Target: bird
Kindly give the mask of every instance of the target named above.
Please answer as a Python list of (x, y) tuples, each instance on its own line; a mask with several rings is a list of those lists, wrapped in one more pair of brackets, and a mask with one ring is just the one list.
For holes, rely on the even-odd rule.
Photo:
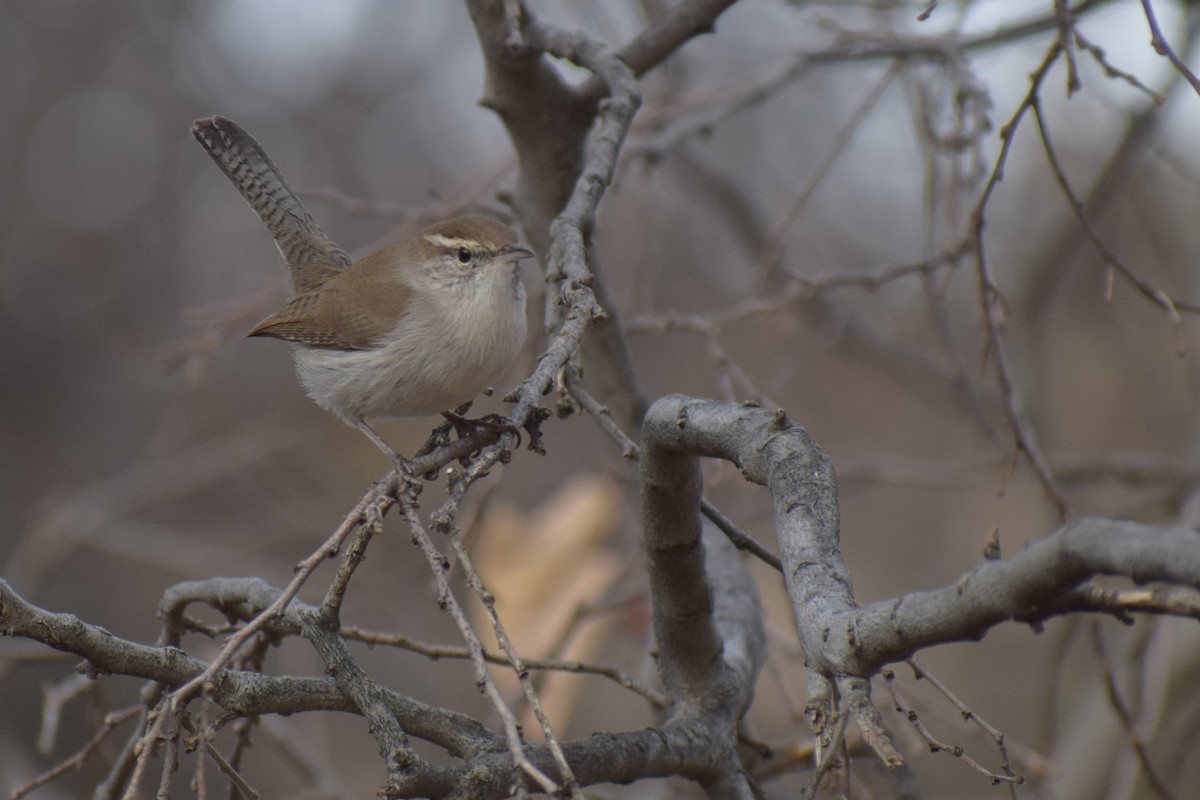
[(450, 410), (472, 400), (505, 372), (520, 351), (526, 338), (526, 293), (520, 278), (521, 261), (533, 256), (510, 226), (485, 216), (462, 216), (438, 222), (355, 261), (323, 232), (260, 145), (234, 121), (216, 116), (194, 121), (191, 132), (265, 224), (289, 269), (294, 296), (281, 308), (254, 326), (247, 336), (277, 338), (290, 343), (299, 381), (315, 404), (364, 433), (404, 474), (409, 464), (371, 426), (373, 420), (386, 417), (443, 414), (462, 433), (467, 422), (512, 429), (501, 422), (465, 420)]

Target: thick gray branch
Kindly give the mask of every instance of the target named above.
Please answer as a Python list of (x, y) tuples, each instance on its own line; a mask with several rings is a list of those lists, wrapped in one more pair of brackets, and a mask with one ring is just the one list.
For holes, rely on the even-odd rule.
[[(886, 763), (898, 763), (899, 757), (879, 726), (878, 715), (869, 704), (869, 678), (885, 666), (933, 645), (982, 637), (992, 626), (1007, 620), (1034, 621), (1079, 604), (1084, 582), (1097, 575), (1125, 576), (1138, 584), (1159, 582), (1200, 589), (1200, 533), (1185, 528), (1162, 528), (1115, 520), (1087, 519), (1072, 523), (1007, 560), (987, 560), (945, 589), (911, 594), (859, 608), (854, 600), (849, 574), (840, 552), (836, 483), (832, 464), (817, 444), (781, 411), (675, 396), (660, 399), (649, 411), (643, 430), (648, 462), (653, 444), (665, 452), (654, 455), (653, 469), (642, 471), (646, 486), (648, 527), (673, 525), (673, 538), (660, 541), (682, 548), (688, 541), (699, 506), (693, 459), (702, 455), (727, 459), (738, 465), (747, 479), (767, 486), (771, 492), (783, 571), (810, 674), (809, 714), (818, 733), (829, 730), (838, 715), (848, 712)], [(1166, 602), (1141, 606), (1164, 614), (1172, 610)], [(710, 647), (701, 636), (695, 646)]]
[(737, 465), (748, 480), (767, 486), (771, 492), (785, 575), (805, 653), (832, 674), (838, 670), (822, 663), (823, 637), (833, 616), (855, 609), (849, 573), (840, 554), (838, 534), (839, 518), (833, 464), (804, 430), (794, 424), (781, 412), (773, 413), (760, 408), (670, 395), (653, 404), (643, 429), (643, 439), (655, 438), (678, 453), (727, 459)]
[(643, 525), (646, 545), (659, 667), (671, 706), (671, 724), (685, 725), (714, 737), (708, 771), (694, 776), (704, 784), (711, 797), (749, 797), (749, 787), (741, 773), (734, 749), (737, 721), (749, 705), (763, 658), (764, 637), (756, 589), (735, 548), (713, 527), (702, 530), (700, 518), (701, 479), (698, 458), (677, 451), (672, 424), (662, 425), (652, 412), (645, 421), (641, 464)]
[[(642, 31), (618, 52), (623, 62), (639, 77), (662, 62), (680, 47), (699, 35), (713, 32), (716, 19), (738, 0), (683, 0), (651, 26)], [(581, 94), (591, 98), (599, 98), (600, 86), (594, 81), (590, 81), (581, 88)]]
[(540, 52), (513, 42), (504, 0), (468, 0), (467, 7), (477, 32), (487, 67), (486, 86), (483, 104), (495, 111), (506, 126), (518, 159), (518, 209), (527, 238), (539, 254), (546, 255), (550, 248), (550, 223), (564, 207), (582, 169), (586, 136), (594, 118), (594, 109), (581, 100)]
[(1129, 521), (1092, 518), (1072, 522), (1046, 539), (1033, 543), (1008, 560), (983, 562), (952, 585), (935, 591), (914, 593), (868, 606), (839, 622), (834, 640), (858, 643), (835, 658), (853, 666), (861, 674), (871, 674), (885, 664), (905, 659), (922, 648), (953, 641), (979, 639), (994, 625), (1011, 619), (1032, 620), (1056, 613), (1060, 600), (1070, 601), (1075, 588), (1091, 577), (1101, 575), (1126, 577), (1138, 584), (1159, 582), (1200, 589), (1200, 534), (1188, 528), (1151, 526)]
[[(580, 784), (623, 783), (645, 778), (682, 775), (706, 782), (730, 765), (713, 754), (729, 754), (730, 730), (712, 728), (709, 717), (698, 717), (655, 729), (599, 734), (563, 743), (562, 748)], [(90, 675), (120, 674), (176, 687), (203, 671), (208, 664), (173, 646), (148, 646), (126, 640), (68, 614), (55, 614), (31, 605), (0, 579), (0, 636), (24, 637), (86, 659), (80, 669)], [(373, 686), (371, 704), (382, 702), (407, 734), (433, 743), (466, 762), (457, 768), (424, 766), (409, 788), (419, 784), (418, 796), (507, 797), (516, 778), (511, 758), (501, 738), (470, 717), (454, 711), (426, 705), (394, 691)], [(276, 677), (249, 671), (226, 669), (217, 673), (205, 695), (222, 708), (225, 720), (272, 714), (288, 715), (310, 711), (335, 711), (358, 714), (364, 698), (355, 699), (332, 677)], [(232, 620), (249, 619), (273, 602), (281, 591), (259, 579), (224, 578), (182, 583), (168, 591), (160, 607), (169, 631), (186, 629), (184, 611), (193, 602), (220, 608)], [(302, 615), (315, 613), (313, 607), (293, 600), (274, 627), (274, 634), (299, 633)], [(554, 770), (554, 757), (547, 746), (526, 743), (527, 757), (542, 770)], [(725, 619), (718, 623), (745, 629), (745, 619)], [(735, 592), (737, 581), (716, 580)], [(731, 635), (735, 655), (744, 647)], [(732, 670), (740, 669), (737, 656), (730, 658)], [(714, 549), (728, 546), (718, 540)]]
[(414, 751), (399, 721), (390, 708), (385, 690), (372, 680), (352, 657), (340, 632), (338, 615), (327, 609), (310, 609), (300, 612), (303, 636), (310, 641), (326, 665), (326, 671), (367, 721), (369, 732), (376, 741), (382, 761), (386, 764), (389, 794), (401, 796), (428, 796), (437, 783), (438, 772)]
[[(734, 549), (720, 533), (702, 538), (699, 510), (701, 483), (698, 459), (672, 452), (670, 443), (655, 434), (649, 420), (643, 433), (642, 482), (642, 514), (654, 616), (654, 625), (659, 665), (673, 714), (686, 715), (721, 711), (735, 720), (749, 703), (761, 658), (763, 635), (756, 591)], [(739, 668), (732, 676), (724, 657), (726, 645), (724, 634), (736, 637)], [(714, 549), (706, 564), (706, 541)], [(718, 629), (718, 615), (725, 623)]]

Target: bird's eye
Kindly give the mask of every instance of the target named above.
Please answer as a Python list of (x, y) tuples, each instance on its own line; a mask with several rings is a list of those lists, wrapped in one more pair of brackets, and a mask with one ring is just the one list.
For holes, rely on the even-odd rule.
[(466, 246), (460, 246), (457, 251), (457, 257), (461, 264), (469, 264), (472, 259), (472, 253)]

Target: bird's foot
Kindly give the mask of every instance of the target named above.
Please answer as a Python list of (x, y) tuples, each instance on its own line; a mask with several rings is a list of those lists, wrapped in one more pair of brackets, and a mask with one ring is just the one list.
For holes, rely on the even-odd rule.
[(493, 413), (477, 419), (470, 419), (453, 412), (448, 411), (441, 413), (452, 425), (460, 439), (469, 438), (475, 443), (476, 447), (471, 456), (477, 455), (483, 447), (480, 429), (484, 429), (496, 432), (504, 432), (513, 433), (517, 439), (516, 448), (520, 447), (522, 439), (520, 430), (510, 422), (498, 414)]

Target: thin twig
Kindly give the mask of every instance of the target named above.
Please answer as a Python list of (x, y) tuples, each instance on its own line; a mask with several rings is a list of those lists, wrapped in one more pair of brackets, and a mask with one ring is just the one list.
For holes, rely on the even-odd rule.
[(1136, 76), (1117, 67), (1108, 60), (1104, 49), (1089, 40), (1076, 28), (1072, 33), (1077, 46), (1088, 52), (1104, 72), (1106, 77), (1123, 81), (1133, 87), (1147, 94), (1157, 106), (1162, 106), (1166, 101), (1166, 95), (1149, 87)]
[(844, 709), (838, 716), (830, 741), (832, 745), (826, 749), (802, 795), (803, 800), (814, 800), (822, 780), (827, 773), (837, 760), (837, 756), (841, 749), (840, 745), (844, 743), (846, 729), (850, 714)]
[(401, 510), (411, 532), (414, 543), (419, 547), (429, 563), (437, 588), (439, 605), (451, 615), (471, 654), (471, 660), (475, 668), (478, 687), (491, 704), (501, 722), (510, 754), (516, 767), (534, 780), (546, 793), (553, 794), (561, 789), (554, 781), (531, 762), (525, 752), (519, 724), (509, 709), (489, 673), (482, 645), (453, 593), (446, 576), (450, 563), (433, 542), (414, 506), (403, 503)]
[(1042, 453), (1034, 431), (1023, 410), (1008, 361), (1001, 334), (1001, 309), (1006, 305), (989, 267), (983, 237), (986, 208), (1001, 179), (1021, 119), (1032, 106), (1040, 86), (1051, 67), (1062, 53), (1061, 43), (1056, 41), (1051, 47), (1040, 65), (1031, 76), (1031, 88), (1008, 122), (1001, 129), (1002, 146), (986, 185), (971, 215), (972, 229), (975, 240), (975, 251), (978, 282), (978, 298), (986, 335), (985, 356), (990, 355), (994, 360), (1004, 402), (1005, 413), (1019, 450), (1025, 453), (1047, 496), (1055, 506), (1061, 519), (1069, 517), (1068, 505)]
[[(249, 717), (235, 722), (233, 726), (235, 741), (232, 753), (227, 761), (232, 773), (240, 778), (241, 760), (251, 745), (251, 733), (258, 725), (261, 719), (260, 717)], [(239, 783), (231, 776), (229, 800), (238, 800), (239, 795), (246, 799), (251, 800), (251, 795), (244, 789), (239, 788)]]
[(495, 598), (483, 583), (455, 527), (450, 527), (445, 533), (469, 583), (475, 591), (488, 618), (498, 642), (506, 657), (506, 662), (513, 670), (522, 689), (526, 701), (538, 721), (545, 739), (562, 777), (564, 793), (578, 800), (583, 800), (582, 792), (531, 682), (528, 667), (513, 645), (495, 608)]
[(950, 245), (931, 257), (918, 261), (885, 263), (862, 273), (850, 274), (837, 270), (818, 275), (805, 275), (786, 265), (783, 270), (791, 280), (786, 288), (769, 296), (753, 298), (726, 309), (700, 315), (662, 312), (635, 316), (624, 321), (624, 330), (628, 333), (664, 332), (679, 329), (711, 334), (730, 324), (785, 309), (799, 301), (833, 290), (851, 288), (873, 291), (888, 283), (909, 277), (932, 276), (943, 270), (953, 270), (965, 257), (974, 253), (976, 243), (973, 237), (968, 236)]
[(1003, 767), (1007, 774), (999, 774), (987, 769), (966, 754), (962, 746), (948, 744), (940, 740), (924, 725), (919, 716), (906, 701), (895, 685), (895, 673), (891, 670), (884, 670), (883, 676), (897, 712), (901, 713), (927, 744), (931, 752), (943, 752), (948, 753), (991, 781), (995, 785), (1004, 784), (1015, 785), (1024, 785), (1024, 777), (1011, 774), (1007, 764)]
[(755, 259), (759, 275), (764, 277), (777, 266), (785, 246), (786, 238), (817, 189), (852, 141), (854, 133), (871, 111), (902, 69), (902, 63), (897, 61), (880, 78), (856, 107), (847, 121), (836, 133), (833, 146), (798, 194), (781, 221), (771, 233)]
[(1074, 19), (1068, 7), (1067, 0), (1054, 0), (1054, 10), (1059, 32), (1059, 41), (1065, 54), (1067, 67), (1067, 96), (1069, 97), (1082, 88), (1075, 53), (1075, 38)]
[[(433, 526), (447, 538), (468, 583), (479, 598), (499, 643), (516, 675), (527, 702), (537, 718), (547, 745), (558, 769), (563, 784), (560, 790), (572, 797), (583, 800), (578, 783), (530, 681), (528, 670), (515, 650), (495, 609), (495, 598), (484, 584), (464, 544), (459, 530), (454, 521), (468, 489), (474, 482), (487, 473), (502, 456), (499, 450), (479, 458), (469, 466), (467, 470), (451, 478), (447, 500), (431, 516)], [(473, 659), (480, 659), (479, 667), (486, 660), (482, 645), (476, 641), (477, 647), (468, 642)], [(511, 711), (505, 705), (505, 712), (511, 715)]]
[[(171, 789), (175, 776), (179, 771), (179, 753), (181, 741), (182, 720), (186, 712), (182, 711), (165, 713), (163, 718), (167, 721), (164, 735), (163, 764), (160, 776), (159, 788), (156, 796), (156, 800), (168, 800), (171, 796)], [(126, 793), (127, 800), (133, 800), (138, 797), (135, 784), (131, 784)]]
[[(640, 449), (612, 418), (607, 409), (597, 402), (583, 386), (575, 369), (571, 368), (565, 372), (566, 387), (584, 410), (592, 416), (606, 433), (623, 448), (623, 457), (635, 461), (640, 460)], [(749, 552), (778, 571), (782, 571), (782, 565), (778, 556), (771, 552), (742, 530), (705, 497), (701, 497), (701, 512), (723, 532), (738, 549)]]
[[(662, 693), (645, 686), (623, 670), (615, 666), (570, 660), (544, 658), (540, 659), (523, 658), (521, 663), (526, 670), (555, 671), (601, 676), (644, 698), (657, 708), (664, 708), (666, 700)], [(468, 648), (429, 644), (398, 634), (369, 631), (354, 627), (342, 629), (343, 638), (369, 644), (395, 647), (435, 659), (469, 659), (473, 656)], [(508, 656), (483, 650), (483, 658), (490, 663), (507, 666), (512, 666)]]
[[(212, 726), (207, 720), (199, 730), (189, 720), (184, 720), (184, 727), (193, 734), (195, 743), (204, 745), (204, 752), (212, 761), (221, 774), (229, 778), (229, 787), (234, 799), (240, 796), (246, 800), (258, 800), (261, 795), (249, 784), (235, 765), (225, 758), (212, 742)], [(203, 771), (204, 758), (198, 758), (196, 768), (197, 780), (203, 780), (204, 770)], [(235, 750), (235, 755), (241, 751)]]
[(14, 788), (9, 796), (10, 800), (18, 800), (36, 789), (49, 783), (70, 770), (82, 768), (93, 753), (121, 723), (140, 714), (143, 709), (142, 705), (138, 705), (105, 715), (101, 727), (81, 749), (55, 766), (21, 786)]
[(136, 741), (133, 751), (134, 763), (124, 792), (121, 796), (123, 800), (137, 800), (140, 793), (140, 784), (145, 775), (148, 765), (164, 734), (162, 732), (166, 726), (168, 717), (175, 717), (182, 712), (172, 712), (167, 697), (163, 695), (148, 713), (146, 721), (146, 730)]
[(380, 518), (395, 501), (394, 491), (395, 473), (373, 484), (322, 545), (295, 566), (293, 578), (271, 605), (258, 614), (229, 639), (205, 670), (171, 693), (170, 704), (173, 709), (180, 707), (227, 665), (239, 649), (257, 633), (275, 620), (291, 601), (316, 568), (338, 552), (348, 536), (363, 522)]
[[(1012, 768), (1005, 735), (973, 711), (939, 679), (913, 657), (905, 660), (913, 670), (917, 678), (925, 680), (957, 708), (963, 720), (973, 722), (992, 739), (1001, 757), (1001, 768), (1005, 774), (1016, 778), (1015, 784), (1020, 785), (1024, 784), (1024, 778), (1016, 775)], [(1015, 798), (1015, 789), (1010, 786), (1010, 790)]]
[(96, 681), (90, 676), (82, 674), (72, 674), (71, 676), (51, 686), (43, 688), (43, 696), (41, 725), (37, 740), (37, 750), (42, 753), (52, 752), (65, 707), (74, 699), (83, 694), (94, 691), (97, 687)]
[(1175, 795), (1166, 785), (1151, 762), (1146, 743), (1137, 731), (1134, 716), (1127, 704), (1116, 681), (1112, 664), (1103, 640), (1099, 620), (1093, 620), (1091, 627), (1092, 640), (1110, 703), (1117, 714), (1128, 739), (1130, 745), (1136, 755), (1152, 791), (1163, 800), (1175, 800)]
[(1048, 161), (1064, 194), (1092, 243), (1105, 261), (1137, 288), (1139, 292), (1166, 311), (1177, 325), (1183, 324), (1179, 311), (1200, 312), (1200, 305), (1173, 300), (1166, 292), (1154, 286), (1135, 272), (1118, 256), (1109, 247), (1088, 214), (1083, 202), (1073, 188), (1058, 157), (1046, 122), (1039, 95), (1033, 94), (1030, 105)]
[(1142, 5), (1152, 36), (1151, 45), (1159, 55), (1167, 56), (1176, 69), (1192, 86), (1200, 94), (1200, 80), (1179, 57), (1171, 47), (1162, 33), (1152, 6), (1151, 0), (1142, 0)]

